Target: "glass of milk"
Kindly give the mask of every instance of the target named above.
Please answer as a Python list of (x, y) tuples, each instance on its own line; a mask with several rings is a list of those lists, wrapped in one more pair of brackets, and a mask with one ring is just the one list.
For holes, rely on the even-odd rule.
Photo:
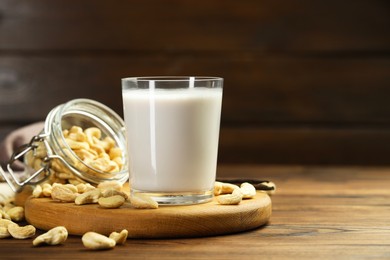
[(203, 203), (211, 200), (213, 196), (213, 189), (216, 176), (218, 145), (222, 99), (223, 79), (218, 77), (132, 77), (122, 79), (122, 90), (124, 113), (124, 119), (126, 127), (130, 177), (131, 194), (143, 193), (150, 196), (160, 204), (181, 205)]

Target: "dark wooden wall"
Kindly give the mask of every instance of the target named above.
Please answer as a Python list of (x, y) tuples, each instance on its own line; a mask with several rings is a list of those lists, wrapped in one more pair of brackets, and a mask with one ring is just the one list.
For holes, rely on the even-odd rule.
[(128, 76), (163, 75), (208, 75), (225, 77), (220, 149), (220, 162), (229, 163), (314, 164), (390, 164), (390, 2), (386, 0), (215, 0), (211, 1), (189, 0), (120, 0), (116, 1), (92, 0), (71, 1), (63, 0), (0, 0), (0, 139), (13, 129), (45, 118), (46, 114), (56, 105), (78, 97), (97, 99), (122, 114), (120, 78)]

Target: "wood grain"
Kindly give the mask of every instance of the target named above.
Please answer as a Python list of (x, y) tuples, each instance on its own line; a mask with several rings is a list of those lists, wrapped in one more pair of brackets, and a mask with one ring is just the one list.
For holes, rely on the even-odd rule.
[(61, 246), (32, 248), (31, 239), (25, 240), (1, 239), (0, 244), (2, 259), (26, 259), (36, 258), (81, 259), (105, 257), (119, 259), (153, 259), (256, 259), (260, 258), (273, 259), (387, 259), (390, 254), (390, 235), (389, 222), (390, 210), (388, 203), (390, 196), (388, 185), (390, 181), (390, 169), (375, 167), (323, 167), (289, 166), (221, 165), (218, 175), (222, 178), (260, 178), (275, 181), (277, 188), (276, 194), (272, 196), (273, 210), (270, 222), (263, 228), (235, 234), (203, 238), (171, 239), (129, 239), (124, 246), (118, 246), (112, 250), (95, 252), (84, 249), (79, 236), (72, 236)]
[(114, 4), (103, 0), (75, 2), (70, 5), (64, 0), (59, 1), (41, 0), (32, 2), (24, 0), (3, 0), (0, 4), (1, 15), (0, 40), (0, 49), (8, 51), (52, 51), (87, 50), (91, 51), (112, 50), (128, 50), (133, 52), (156, 51), (178, 51), (182, 52), (205, 51), (235, 51), (239, 50), (256, 51), (310, 51), (317, 52), (340, 51), (381, 51), (388, 50), (390, 40), (388, 32), (389, 17), (387, 1), (346, 0), (311, 1), (300, 0), (292, 2), (261, 0), (244, 0), (239, 2), (232, 0), (222, 0), (202, 2), (193, 0), (183, 2), (179, 0), (118, 1)]
[(98, 100), (113, 108), (118, 114), (122, 114), (122, 105), (120, 79), (128, 76), (145, 75), (146, 70), (151, 75), (215, 75), (224, 77), (224, 88), (222, 124), (238, 125), (242, 124), (253, 125), (278, 123), (291, 124), (309, 123), (314, 124), (390, 124), (390, 109), (387, 97), (390, 93), (388, 86), (390, 82), (390, 61), (382, 58), (347, 58), (343, 59), (319, 58), (280, 57), (276, 55), (241, 54), (184, 56), (179, 54), (165, 55), (105, 55), (101, 57), (90, 56), (26, 57), (7, 57), (0, 59), (0, 80), (3, 90), (0, 96), (0, 121), (43, 120), (49, 111), (55, 106), (74, 98), (84, 97)]
[(272, 210), (271, 200), (266, 193), (259, 192), (254, 199), (242, 201), (239, 205), (219, 205), (216, 199), (209, 203), (187, 206), (161, 206), (158, 210), (134, 209), (127, 203), (119, 209), (102, 209), (96, 204), (78, 206), (72, 203), (59, 203), (47, 198), (31, 198), (26, 200), (25, 207), (26, 221), (43, 230), (48, 230), (57, 226), (65, 226), (70, 234), (81, 235), (91, 230), (108, 236), (112, 232), (127, 229), (131, 238), (167, 238), (190, 237), (200, 237), (236, 233), (257, 228), (267, 223), (271, 216)]
[(289, 125), (283, 125), (281, 126), (259, 127), (222, 127), (220, 134), (219, 154), (218, 157), (220, 163), (228, 163), (233, 164), (237, 163), (262, 164), (283, 164), (330, 165), (389, 165), (388, 155), (390, 152), (390, 130), (388, 127), (340, 126), (335, 128), (320, 126), (307, 126), (293, 127)]
[(306, 1), (235, 0), (199, 1), (160, 0), (132, 1), (119, 0), (113, 3), (102, 0), (87, 0), (70, 4), (65, 0), (37, 0), (33, 2), (24, 0), (2, 0), (0, 6), (0, 140), (13, 129), (43, 119), (54, 106), (72, 99), (82, 97), (95, 99), (113, 108), (117, 113), (122, 114), (122, 104), (120, 92), (120, 78), (128, 76), (163, 75), (208, 75), (225, 77), (225, 83), (222, 119), (220, 161), (228, 163), (246, 163), (371, 164), (390, 164), (387, 156), (390, 145), (387, 133), (390, 127), (389, 84), (390, 19), (388, 2), (381, 0), (328, 0)]
[[(6, 67), (10, 87), (0, 96), (1, 104), (0, 119), (15, 125), (43, 120), (49, 111), (57, 105), (74, 98), (85, 97), (98, 100), (114, 109), (118, 114), (122, 115), (122, 103), (119, 79), (129, 71), (138, 74), (147, 69), (159, 73), (161, 67), (165, 68), (162, 74), (184, 74), (189, 73), (188, 66), (194, 66), (200, 75), (209, 71), (225, 77), (225, 82), (220, 145), (220, 163), (263, 163), (372, 164), (385, 164), (389, 162), (387, 156), (390, 143), (388, 135), (390, 112), (387, 96), (389, 79), (388, 69), (390, 63), (383, 58), (363, 59), (346, 59), (341, 62), (337, 59), (321, 58), (282, 58), (275, 56), (254, 56), (249, 60), (243, 57), (228, 56), (224, 57), (224, 66), (219, 68), (215, 59), (206, 56), (192, 57), (174, 55), (173, 63), (169, 62), (169, 56), (156, 56), (117, 57), (119, 56), (92, 57), (10, 58), (0, 59), (0, 66)], [(227, 72), (235, 69), (236, 74), (228, 75)], [(181, 64), (184, 69), (178, 69), (177, 64)], [(252, 83), (262, 81), (262, 86)], [(323, 81), (315, 83), (319, 77)], [(135, 68), (133, 62), (139, 64)], [(105, 72), (110, 67), (110, 73)], [(49, 79), (46, 74), (52, 75)]]

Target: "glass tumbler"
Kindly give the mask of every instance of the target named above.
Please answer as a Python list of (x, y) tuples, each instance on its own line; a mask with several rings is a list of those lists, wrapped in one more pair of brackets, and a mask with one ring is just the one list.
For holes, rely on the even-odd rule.
[(160, 204), (177, 204), (181, 205), (203, 203), (211, 200), (213, 196), (213, 191), (216, 174), (220, 120), (222, 100), (223, 79), (218, 77), (191, 77), (178, 76), (174, 77), (131, 77), (122, 79), (122, 92), (129, 164), (130, 184), (132, 194), (140, 193), (149, 195)]

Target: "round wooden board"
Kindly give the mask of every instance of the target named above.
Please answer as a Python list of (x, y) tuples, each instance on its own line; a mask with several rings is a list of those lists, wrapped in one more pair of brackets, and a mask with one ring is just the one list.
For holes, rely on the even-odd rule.
[(157, 209), (135, 209), (126, 203), (120, 209), (102, 209), (96, 204), (92, 204), (79, 206), (72, 203), (64, 203), (56, 202), (48, 198), (28, 198), (25, 203), (25, 215), (28, 222), (38, 228), (46, 231), (57, 226), (65, 226), (70, 234), (81, 235), (89, 231), (93, 231), (107, 235), (114, 231), (129, 230), (129, 238), (166, 238), (210, 236), (240, 232), (256, 228), (266, 224), (271, 216), (272, 206), (270, 197), (265, 192), (258, 192), (255, 198), (243, 201), (238, 205), (219, 205), (214, 198), (213, 202), (188, 206), (161, 206)]

